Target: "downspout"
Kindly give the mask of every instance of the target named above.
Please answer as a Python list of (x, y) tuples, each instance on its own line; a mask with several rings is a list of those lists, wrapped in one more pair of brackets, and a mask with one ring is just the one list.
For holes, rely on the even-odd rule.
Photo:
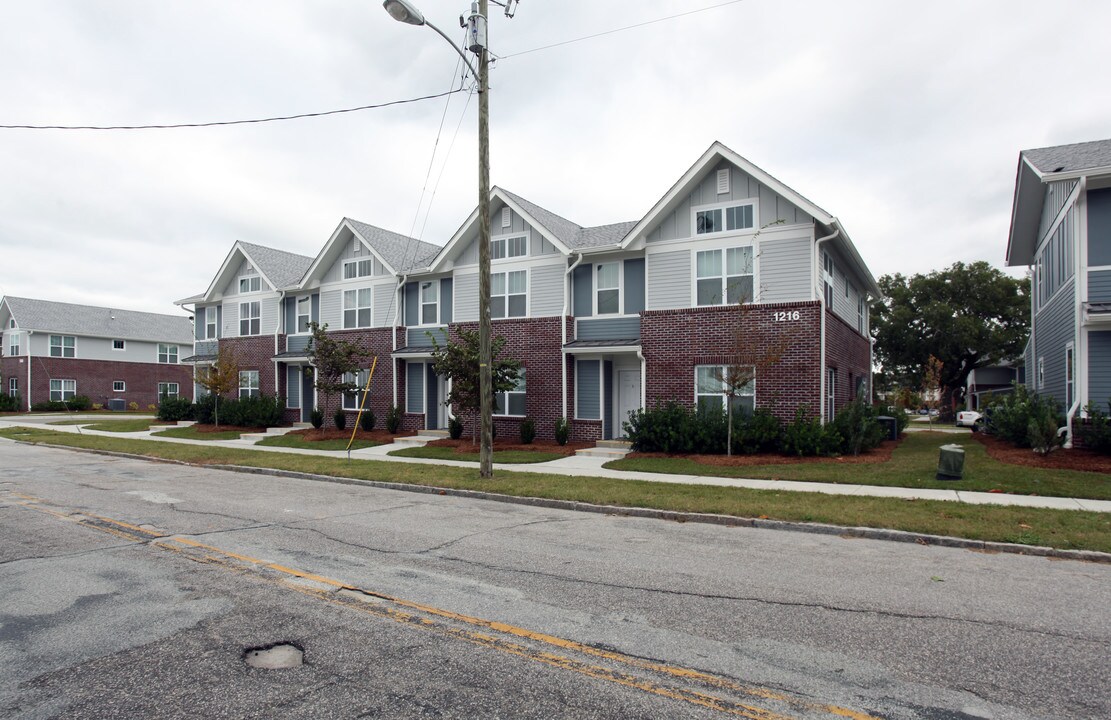
[(642, 411), (646, 409), (646, 385), (647, 381), (646, 374), (646, 359), (643, 354), (642, 347), (637, 349), (637, 356), (641, 363), (641, 393), (640, 402)]
[[(394, 320), (391, 329), (393, 353), (396, 353), (397, 348), (397, 335), (396, 330), (400, 319), (401, 305), (403, 298), (403, 289), (407, 281), (408, 275), (406, 274), (399, 278), (396, 290), (396, 298)], [(396, 374), (397, 360), (391, 356), (391, 380), (393, 395), (393, 399), (392, 403), (393, 407), (397, 407), (398, 401), (398, 384)]]
[[(282, 289), (279, 293), (278, 303), (279, 321), (276, 325), (274, 337), (274, 355), (280, 354), (279, 343), (279, 336), (284, 328), (286, 313), (284, 307), (284, 301), (288, 292)], [(275, 396), (279, 395), (280, 384), (278, 369), (279, 361), (273, 358)], [(194, 311), (194, 317), (197, 315)]]
[[(820, 405), (821, 423), (826, 424), (826, 378), (827, 374), (826, 367), (826, 303), (823, 279), (823, 290), (818, 293), (820, 305)], [(815, 243), (815, 273), (824, 272), (824, 267), (819, 271), (818, 266), (821, 262), (821, 245), (826, 242), (839, 236), (841, 232), (836, 218), (833, 218), (831, 224), (835, 228), (833, 233), (817, 239)], [(812, 286), (817, 289), (817, 282)]]
[[(1082, 277), (1083, 263), (1082, 253), (1086, 254), (1083, 238), (1076, 238), (1077, 242), (1074, 254), (1074, 280), (1076, 337), (1073, 346), (1073, 402), (1066, 415), (1066, 436), (1064, 448), (1073, 448), (1073, 425), (1076, 414), (1081, 405), (1082, 387), (1080, 370), (1084, 354), (1084, 330), (1082, 326), (1083, 315), (1082, 306), (1087, 299), (1087, 285), (1086, 278)], [(1084, 214), (1078, 207), (1081, 199), (1085, 193), (1087, 176), (1078, 181), (1078, 191), (1074, 205), (1081, 223), (1085, 223)]]
[(565, 421), (568, 415), (567, 370), (567, 355), (563, 351), (567, 344), (566, 320), (570, 310), (572, 274), (583, 259), (583, 255), (580, 251), (577, 258), (568, 268), (565, 273), (565, 294), (563, 310), (561, 318), (561, 368), (562, 416)]
[(27, 340), (27, 346), (26, 350), (27, 362), (27, 386), (26, 390), (27, 400), (27, 411), (31, 413), (32, 407), (32, 402), (31, 398), (32, 394), (31, 347), (31, 337), (35, 331), (29, 329), (26, 334)]

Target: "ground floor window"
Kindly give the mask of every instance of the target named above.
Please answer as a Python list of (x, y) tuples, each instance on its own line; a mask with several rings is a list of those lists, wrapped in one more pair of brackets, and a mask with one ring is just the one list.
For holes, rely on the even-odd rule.
[(160, 382), (158, 385), (158, 397), (177, 398), (179, 395), (179, 384), (171, 382)]
[(521, 368), (515, 388), (509, 391), (494, 393), (495, 406), (494, 414), (506, 416), (526, 416), (526, 390), (525, 369)]
[(827, 368), (827, 399), (826, 420), (832, 422), (835, 416), (835, 399), (836, 377), (836, 368)]
[(18, 379), (14, 377), (9, 379), (8, 393), (10, 397), (16, 397), (18, 394)]
[[(700, 412), (723, 413), (725, 409), (730, 390), (730, 374), (728, 366), (716, 365), (704, 365), (695, 367), (695, 394), (696, 406)], [(755, 408), (755, 378), (735, 390), (732, 399), (733, 412), (752, 413)]]
[(246, 371), (240, 371), (239, 376), (240, 381), (239, 394), (239, 398), (254, 397), (258, 397), (260, 393), (259, 374), (258, 370), (248, 370)]
[(343, 383), (354, 383), (358, 388), (356, 391), (343, 394), (342, 405), (345, 410), (359, 410), (362, 399), (362, 395), (365, 394), (364, 389), (367, 383), (369, 370), (363, 369), (355, 373), (345, 373), (343, 376)]
[(113, 392), (126, 392), (126, 382), (121, 380), (113, 381)]
[(51, 379), (50, 382), (50, 402), (56, 402), (60, 401), (63, 402), (72, 399), (76, 394), (76, 380), (55, 380)]

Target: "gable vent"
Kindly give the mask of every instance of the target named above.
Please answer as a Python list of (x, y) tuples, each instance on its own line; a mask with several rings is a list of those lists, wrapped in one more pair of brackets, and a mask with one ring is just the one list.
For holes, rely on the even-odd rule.
[(722, 169), (717, 172), (717, 194), (725, 194), (730, 192), (730, 172), (728, 168)]
[(501, 226), (504, 228), (510, 228), (511, 226), (512, 216), (511, 209), (507, 206), (503, 207), (501, 215)]

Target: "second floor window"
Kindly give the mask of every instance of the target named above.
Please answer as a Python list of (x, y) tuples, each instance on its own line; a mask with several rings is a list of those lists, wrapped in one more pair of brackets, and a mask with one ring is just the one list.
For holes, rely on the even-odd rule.
[(239, 398), (254, 397), (258, 397), (260, 393), (259, 374), (258, 370), (247, 370), (245, 371), (240, 371), (239, 376), (240, 381), (239, 394)]
[(18, 335), (13, 333), (9, 339), (9, 356), (18, 356), (20, 353), (20, 346), (19, 339)]
[(311, 296), (300, 298), (296, 301), (296, 333), (301, 334), (308, 333), (311, 319)]
[(438, 306), (438, 292), (439, 280), (421, 282), (420, 287), (420, 302), (421, 311), (420, 322), (425, 325), (436, 324), (437, 320)]
[(372, 321), (372, 291), (369, 287), (355, 290), (345, 290), (343, 296), (343, 328), (364, 328), (371, 327)]
[(351, 260), (343, 263), (343, 279), (354, 279), (373, 275), (373, 259)]
[(827, 307), (832, 309), (833, 305), (834, 271), (834, 265), (832, 257), (827, 253), (823, 253), (823, 264), (822, 277), (823, 291)]
[(158, 362), (166, 364), (178, 364), (178, 345), (162, 344), (158, 344)]
[(868, 306), (864, 295), (860, 295), (857, 300), (858, 322), (858, 331), (862, 334), (867, 334)]
[(514, 271), (505, 273), (495, 273), (491, 275), (491, 318), (525, 317), (527, 310), (527, 271)]
[(620, 302), (620, 263), (611, 263), (599, 264), (596, 269), (597, 281), (597, 315), (612, 314), (617, 314), (621, 313)]
[(49, 340), (50, 348), (50, 356), (54, 357), (75, 358), (75, 336), (67, 336), (51, 335)]
[(244, 293), (259, 292), (261, 289), (261, 280), (260, 276), (255, 275), (253, 276), (247, 276), (239, 278), (239, 293)]
[(726, 231), (750, 229), (754, 226), (754, 205), (750, 203), (703, 209), (695, 211), (695, 234), (700, 235)]
[(248, 336), (257, 335), (261, 334), (260, 321), (261, 314), (260, 309), (260, 302), (243, 303), (240, 304), (240, 336)]
[(698, 306), (708, 306), (746, 302), (752, 302), (754, 298), (752, 247), (745, 247), (703, 251), (696, 253), (696, 300)]
[(205, 338), (212, 340), (218, 338), (218, 314), (218, 309), (214, 307), (205, 308)]
[(491, 240), (491, 259), (494, 260), (507, 258), (524, 257), (528, 255), (527, 246), (527, 236), (523, 236), (502, 237)]

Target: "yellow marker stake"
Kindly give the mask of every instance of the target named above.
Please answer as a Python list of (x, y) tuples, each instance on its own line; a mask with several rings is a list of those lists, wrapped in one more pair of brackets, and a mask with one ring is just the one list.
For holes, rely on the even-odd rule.
[(369, 393), (370, 386), (376, 366), (377, 360), (377, 356), (375, 356), (369, 373), (367, 382), (361, 400), (359, 409), (353, 429), (352, 434), (346, 449), (348, 456), (350, 460), (350, 451), (360, 424), (362, 414), (364, 410), (366, 399)]

